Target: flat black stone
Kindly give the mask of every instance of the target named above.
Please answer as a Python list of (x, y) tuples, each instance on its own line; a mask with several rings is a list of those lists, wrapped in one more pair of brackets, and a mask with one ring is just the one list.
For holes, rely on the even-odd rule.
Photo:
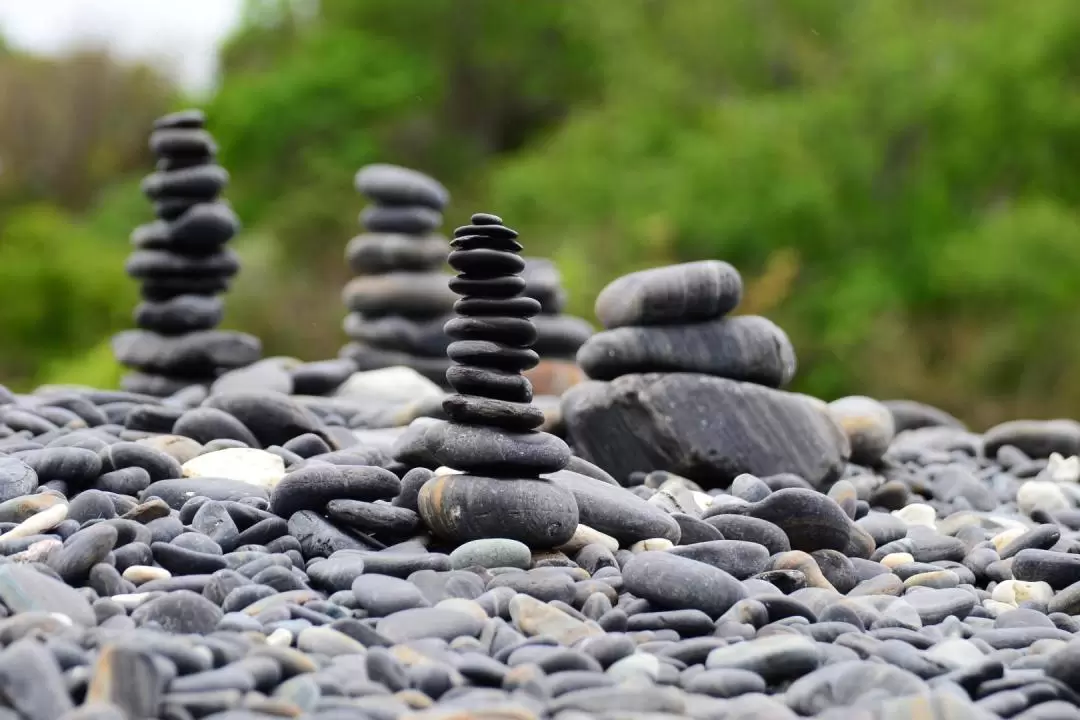
[(131, 254), (126, 261), (126, 272), (135, 279), (211, 278), (231, 278), (241, 269), (238, 256), (230, 249), (205, 255), (189, 256), (177, 254), (166, 250), (140, 250)]
[(443, 329), (446, 335), (455, 340), (473, 340), (497, 342), (511, 347), (528, 348), (534, 344), (537, 338), (537, 330), (532, 321), (527, 318), (486, 316), (477, 317), (455, 317), (446, 322)]
[(131, 616), (140, 626), (153, 621), (159, 624), (169, 633), (206, 635), (214, 631), (224, 614), (222, 610), (205, 598), (188, 590), (178, 590), (166, 594), (141, 605), (133, 611)]
[(506, 299), (493, 299), (470, 297), (461, 298), (455, 303), (453, 308), (455, 312), (461, 315), (474, 317), (485, 316), (506, 316), (516, 318), (532, 318), (541, 312), (540, 302), (530, 297), (520, 296)]
[(443, 329), (446, 320), (441, 316), (431, 320), (416, 320), (395, 315), (386, 315), (374, 318), (367, 318), (359, 313), (349, 313), (344, 320), (343, 328), (347, 336), (353, 340), (382, 349), (418, 355), (424, 357), (445, 357), (446, 347), (450, 341)]
[(553, 357), (574, 359), (578, 350), (594, 333), (593, 327), (586, 321), (575, 316), (541, 314), (532, 319), (538, 337), (531, 347), (542, 357)]
[(346, 246), (346, 258), (350, 268), (357, 274), (381, 274), (394, 271), (427, 271), (436, 269), (445, 264), (449, 250), (445, 238), (435, 235), (417, 236), (398, 234), (380, 234), (368, 233), (354, 237)]
[(493, 371), (470, 365), (453, 365), (447, 371), (446, 378), (451, 387), (459, 393), (515, 403), (531, 403), (533, 396), (533, 391), (530, 381), (519, 373), (510, 373)]
[(271, 494), (270, 510), (281, 517), (288, 518), (300, 510), (323, 510), (328, 502), (335, 499), (372, 500), (393, 498), (400, 490), (400, 480), (392, 473), (379, 467), (363, 466), (309, 465), (288, 474), (274, 488)]
[(240, 222), (234, 211), (227, 204), (220, 202), (198, 203), (169, 225), (169, 233), (168, 248), (179, 252), (202, 253), (213, 251), (233, 237), (240, 229)]
[(447, 354), (451, 360), (466, 365), (473, 365), (506, 372), (520, 372), (536, 366), (539, 362), (539, 357), (533, 350), (521, 348), (511, 348), (487, 341), (473, 341), (455, 341), (448, 346)]
[(440, 211), (449, 202), (449, 193), (441, 183), (418, 171), (399, 166), (379, 163), (365, 166), (356, 174), (354, 182), (356, 189), (376, 202), (392, 205), (420, 205)]
[(260, 442), (248, 428), (231, 413), (212, 407), (199, 407), (184, 412), (176, 421), (171, 430), (174, 434), (185, 436), (203, 444), (219, 439), (228, 439), (237, 440), (250, 447), (261, 447)]
[(351, 310), (372, 318), (387, 315), (401, 315), (414, 318), (433, 318), (445, 315), (455, 302), (454, 294), (448, 284), (449, 276), (435, 272), (418, 273), (406, 272), (395, 272), (388, 274), (353, 278), (342, 291), (343, 303)]
[(327, 557), (340, 550), (376, 550), (377, 546), (353, 534), (347, 533), (323, 517), (317, 511), (303, 510), (293, 514), (288, 520), (288, 533), (300, 542), (303, 557), (309, 560), (316, 557)]
[(180, 128), (201, 128), (205, 126), (205, 114), (202, 110), (196, 109), (187, 109), (180, 111), (170, 113), (155, 120), (153, 124), (153, 129), (157, 130), (161, 129)]
[(360, 213), (359, 220), (362, 226), (371, 232), (384, 233), (426, 234), (438, 228), (442, 222), (442, 215), (439, 211), (421, 206), (403, 206), (373, 205), (366, 208)]
[(161, 250), (170, 248), (170, 224), (160, 220), (155, 221), (137, 226), (130, 235), (130, 241), (133, 246), (140, 249), (148, 249)]
[(137, 306), (134, 312), (134, 321), (137, 327), (166, 335), (176, 335), (215, 328), (221, 321), (224, 313), (224, 304), (221, 297), (197, 295), (180, 295), (161, 302), (144, 301)]
[(325, 507), (330, 519), (381, 539), (387, 537), (406, 537), (416, 531), (420, 520), (416, 511), (387, 504), (340, 498), (331, 500)]
[(447, 261), (450, 266), (459, 272), (477, 279), (491, 278), (522, 273), (525, 267), (525, 261), (516, 253), (484, 248), (474, 249), (456, 249), (448, 254)]
[(494, 299), (507, 299), (516, 297), (522, 294), (526, 286), (525, 281), (519, 276), (504, 276), (492, 278), (475, 278), (459, 275), (449, 279), (448, 285), (449, 289), (458, 294), (467, 297)]
[(262, 487), (239, 481), (222, 478), (179, 478), (153, 482), (141, 493), (140, 498), (160, 497), (173, 509), (179, 509), (193, 496), (204, 496), (213, 500), (242, 500), (250, 498), (259, 498), (268, 502), (268, 492)]
[(142, 299), (156, 302), (165, 301), (181, 295), (205, 295), (210, 296), (223, 293), (229, 288), (229, 278), (225, 276), (212, 276), (210, 277), (158, 277), (144, 279), (139, 288), (139, 294)]
[(577, 506), (572, 495), (567, 491), (548, 481), (536, 479), (503, 479), (460, 474), (439, 476), (430, 481), (422, 488), (419, 498), (419, 510), (428, 528), (439, 537), (458, 543), (477, 539), (497, 537), (515, 539), (534, 548), (549, 548), (565, 543), (573, 534), (579, 520)]
[(34, 450), (20, 454), (20, 459), (33, 469), (41, 483), (58, 480), (77, 486), (91, 482), (101, 474), (103, 465), (98, 453), (88, 449), (77, 447), (50, 447), (39, 450)]
[(178, 127), (155, 129), (150, 136), (149, 146), (151, 151), (158, 156), (184, 156), (207, 157), (215, 155), (217, 151), (217, 146), (209, 132), (203, 129), (187, 127)]
[(99, 453), (102, 471), (107, 472), (133, 466), (140, 467), (147, 471), (153, 481), (181, 478), (182, 472), (180, 463), (173, 457), (148, 446), (133, 442), (117, 442), (106, 447)]
[(167, 172), (156, 172), (144, 177), (140, 187), (147, 197), (156, 200), (172, 197), (199, 198), (208, 201), (216, 197), (228, 184), (229, 173), (219, 165), (201, 165)]
[(323, 435), (318, 419), (290, 397), (273, 393), (241, 392), (231, 392), (212, 396), (204, 403), (204, 407), (217, 408), (234, 416), (249, 429), (263, 446), (283, 445), (294, 437), (308, 433)]
[(603, 289), (596, 299), (596, 315), (606, 328), (639, 325), (681, 324), (714, 319), (723, 316), (738, 306), (742, 296), (742, 280), (737, 270), (728, 263), (716, 260), (706, 260), (649, 269), (629, 274), (615, 280)]
[(347, 358), (333, 359), (306, 363), (290, 368), (289, 372), (293, 381), (294, 394), (302, 395), (326, 395), (331, 393), (342, 385), (357, 369), (356, 363)]
[(569, 462), (570, 452), (565, 442), (553, 435), (546, 433), (514, 433), (486, 426), (438, 422), (431, 425), (425, 432), (425, 442), (430, 455), (442, 465), (473, 473), (501, 477), (524, 477), (561, 470)]
[(78, 531), (67, 540), (61, 550), (49, 558), (49, 564), (65, 582), (72, 586), (78, 586), (85, 583), (91, 568), (96, 564), (103, 561), (119, 540), (116, 528), (103, 524), (96, 524)]

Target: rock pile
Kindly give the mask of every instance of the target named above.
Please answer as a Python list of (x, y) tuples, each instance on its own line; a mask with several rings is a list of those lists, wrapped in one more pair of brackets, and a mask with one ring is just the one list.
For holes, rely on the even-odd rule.
[(351, 240), (345, 252), (350, 268), (357, 275), (343, 290), (343, 299), (349, 311), (343, 326), (351, 342), (342, 349), (341, 356), (354, 360), (362, 371), (404, 365), (439, 383), (445, 383), (447, 338), (442, 330), (456, 297), (446, 284), (450, 276), (441, 271), (449, 251), (445, 239), (436, 233), (449, 197), (445, 188), (432, 178), (413, 170), (391, 165), (377, 164), (364, 167), (356, 175), (356, 188), (373, 202), (359, 216), (365, 232)]
[(122, 332), (113, 338), (114, 353), (120, 363), (134, 370), (122, 379), (125, 390), (159, 396), (169, 395), (191, 385), (208, 384), (223, 372), (250, 364), (261, 356), (259, 339), (246, 334), (215, 329), (223, 317), (222, 295), (239, 269), (238, 256), (224, 246), (239, 229), (239, 221), (229, 205), (217, 198), (229, 179), (226, 171), (214, 162), (217, 146), (205, 128), (205, 118), (200, 111), (186, 111), (164, 116), (155, 122), (149, 145), (158, 159), (156, 171), (143, 179), (142, 191), (152, 201), (158, 220), (138, 227), (131, 236), (135, 250), (127, 261), (127, 273), (140, 282), (143, 301), (135, 310), (135, 323), (139, 329)]
[(627, 275), (609, 284), (596, 299), (596, 315), (606, 329), (582, 344), (576, 360), (594, 381), (575, 386), (563, 398), (563, 413), (576, 451), (621, 479), (633, 471), (670, 470), (712, 487), (724, 487), (741, 473), (768, 475), (792, 472), (819, 486), (838, 478), (850, 451), (845, 436), (816, 399), (777, 390), (793, 379), (796, 355), (784, 331), (761, 316), (727, 316), (741, 301), (742, 279), (734, 267), (721, 261), (703, 261), (648, 270)]
[(447, 372), (447, 380), (456, 392), (442, 403), (450, 421), (433, 421), (424, 430), (424, 446), (437, 463), (466, 473), (443, 475), (425, 484), (419, 495), (419, 511), (427, 526), (441, 539), (455, 543), (498, 537), (516, 540), (531, 548), (550, 548), (568, 542), (578, 524), (578, 511), (571, 493), (539, 476), (565, 468), (571, 457), (566, 443), (551, 434), (535, 431), (544, 422), (543, 412), (531, 406), (532, 386), (521, 372), (536, 365), (540, 358), (531, 348), (538, 334), (530, 319), (541, 309), (537, 300), (521, 295), (526, 284), (520, 274), (524, 267), (516, 232), (503, 225), (500, 217), (476, 213), (471, 224), (456, 229), (448, 262), (458, 273), (449, 286), (462, 297), (455, 305), (458, 316), (446, 322), (445, 333), (455, 341), (448, 346), (448, 355), (455, 363)]
[[(479, 216), (454, 239), (458, 317), (450, 321), (453, 395), (427, 449), (466, 475), (392, 460), (367, 433), (349, 430), (348, 419), (365, 401), (210, 386), (209, 395), (183, 392), (166, 399), (120, 391), (40, 389), (29, 396), (0, 392), (0, 717), (24, 720), (116, 720), (142, 718), (237, 720), (380, 718), (746, 718), (1040, 720), (1075, 717), (1080, 703), (1080, 424), (1068, 420), (1007, 422), (979, 436), (932, 407), (890, 404), (897, 433), (872, 468), (848, 463), (843, 478), (817, 491), (799, 475), (741, 476), (723, 491), (665, 472), (635, 472), (629, 489), (547, 437), (529, 433), (539, 420), (519, 371), (535, 361), (529, 317), (539, 304), (520, 295), (518, 243), (496, 217)], [(832, 410), (849, 418), (878, 412), (861, 399)], [(338, 373), (310, 369), (304, 387), (337, 382)]]

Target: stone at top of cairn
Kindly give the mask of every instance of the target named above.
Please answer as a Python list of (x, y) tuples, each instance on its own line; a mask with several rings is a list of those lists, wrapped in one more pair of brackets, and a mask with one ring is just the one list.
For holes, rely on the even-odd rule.
[(530, 318), (539, 312), (539, 302), (521, 295), (526, 285), (520, 274), (524, 266), (516, 232), (506, 227), (496, 215), (473, 214), (472, 223), (455, 231), (449, 262), (459, 273), (449, 284), (462, 298), (454, 305), (459, 315), (446, 323), (445, 331), (453, 341), (446, 351), (455, 364), (447, 372), (447, 381), (457, 392), (443, 402), (451, 422), (435, 422), (425, 432), (425, 444), (437, 462), (470, 474), (438, 476), (425, 485), (419, 497), (420, 513), (434, 533), (444, 539), (457, 542), (490, 537), (505, 537), (519, 540), (534, 548), (554, 547), (567, 541), (577, 526), (578, 513), (572, 494), (539, 476), (566, 468), (571, 451), (559, 437), (533, 430), (543, 422), (543, 414), (531, 405), (532, 387), (521, 372), (536, 365), (539, 359), (531, 347), (537, 336)]
[(389, 164), (372, 164), (358, 171), (354, 186), (372, 202), (359, 216), (365, 232), (351, 239), (346, 249), (346, 259), (355, 276), (344, 288), (343, 299), (350, 312), (344, 320), (344, 329), (351, 342), (342, 349), (341, 356), (353, 359), (361, 370), (373, 370), (402, 364), (441, 384), (445, 383), (447, 338), (442, 330), (456, 297), (447, 284), (449, 276), (442, 271), (448, 252), (446, 240), (436, 231), (442, 223), (442, 212), (450, 196), (439, 182), (418, 171)]
[(241, 333), (215, 330), (223, 315), (222, 295), (241, 266), (235, 253), (225, 247), (238, 230), (240, 222), (228, 204), (218, 198), (228, 181), (228, 173), (214, 161), (218, 147), (205, 127), (205, 117), (200, 110), (185, 110), (156, 119), (148, 144), (157, 158), (156, 171), (144, 178), (141, 190), (153, 203), (156, 221), (137, 227), (130, 238), (135, 249), (126, 262), (127, 273), (141, 283), (142, 301), (136, 309), (134, 319), (138, 329), (122, 332), (113, 338), (114, 353), (120, 362), (134, 371), (123, 378), (124, 389), (155, 395), (168, 395), (190, 385), (210, 384), (220, 373), (250, 364), (259, 358), (262, 350), (258, 338)]

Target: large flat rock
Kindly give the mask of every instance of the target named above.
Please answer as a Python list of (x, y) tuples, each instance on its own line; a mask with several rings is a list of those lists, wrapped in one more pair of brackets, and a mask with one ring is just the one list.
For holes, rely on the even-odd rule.
[(745, 472), (760, 476), (792, 472), (821, 488), (839, 477), (851, 450), (841, 428), (828, 416), (825, 404), (808, 396), (706, 375), (682, 373), (670, 374), (628, 374), (609, 382), (591, 381), (572, 388), (563, 396), (562, 407), (572, 443), (577, 453), (623, 481), (631, 471), (668, 470), (692, 479), (706, 487), (725, 487), (738, 475)]

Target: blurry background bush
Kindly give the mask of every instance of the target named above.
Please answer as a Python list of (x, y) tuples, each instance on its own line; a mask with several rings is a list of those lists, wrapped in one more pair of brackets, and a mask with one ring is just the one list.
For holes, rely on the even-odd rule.
[[(229, 300), (229, 324), (262, 335), (268, 352), (312, 359), (333, 356), (342, 342), (339, 290), (348, 276), (342, 253), (362, 205), (351, 178), (362, 164), (384, 160), (420, 168), (445, 181), (453, 194), (448, 230), (478, 209), (497, 212), (521, 232), (529, 253), (558, 261), (577, 313), (590, 318), (593, 297), (614, 276), (651, 265), (705, 258), (724, 258), (741, 269), (748, 283), (747, 310), (769, 315), (789, 332), (801, 358), (796, 388), (830, 399), (850, 392), (935, 402), (979, 426), (1007, 417), (1080, 415), (1080, 113), (1080, 4), (1072, 0), (912, 0), (900, 3), (839, 0), (322, 0), (318, 3), (264, 0), (246, 3), (242, 23), (222, 49), (218, 89), (204, 104), (233, 182), (227, 193), (247, 226), (237, 245), (246, 265)], [(54, 380), (111, 384), (117, 373), (104, 339), (128, 324), (136, 287), (122, 274), (129, 230), (151, 216), (137, 182), (151, 168), (145, 140), (153, 117), (191, 102), (155, 71), (87, 52), (47, 60), (0, 49), (0, 381), (22, 388)]]

